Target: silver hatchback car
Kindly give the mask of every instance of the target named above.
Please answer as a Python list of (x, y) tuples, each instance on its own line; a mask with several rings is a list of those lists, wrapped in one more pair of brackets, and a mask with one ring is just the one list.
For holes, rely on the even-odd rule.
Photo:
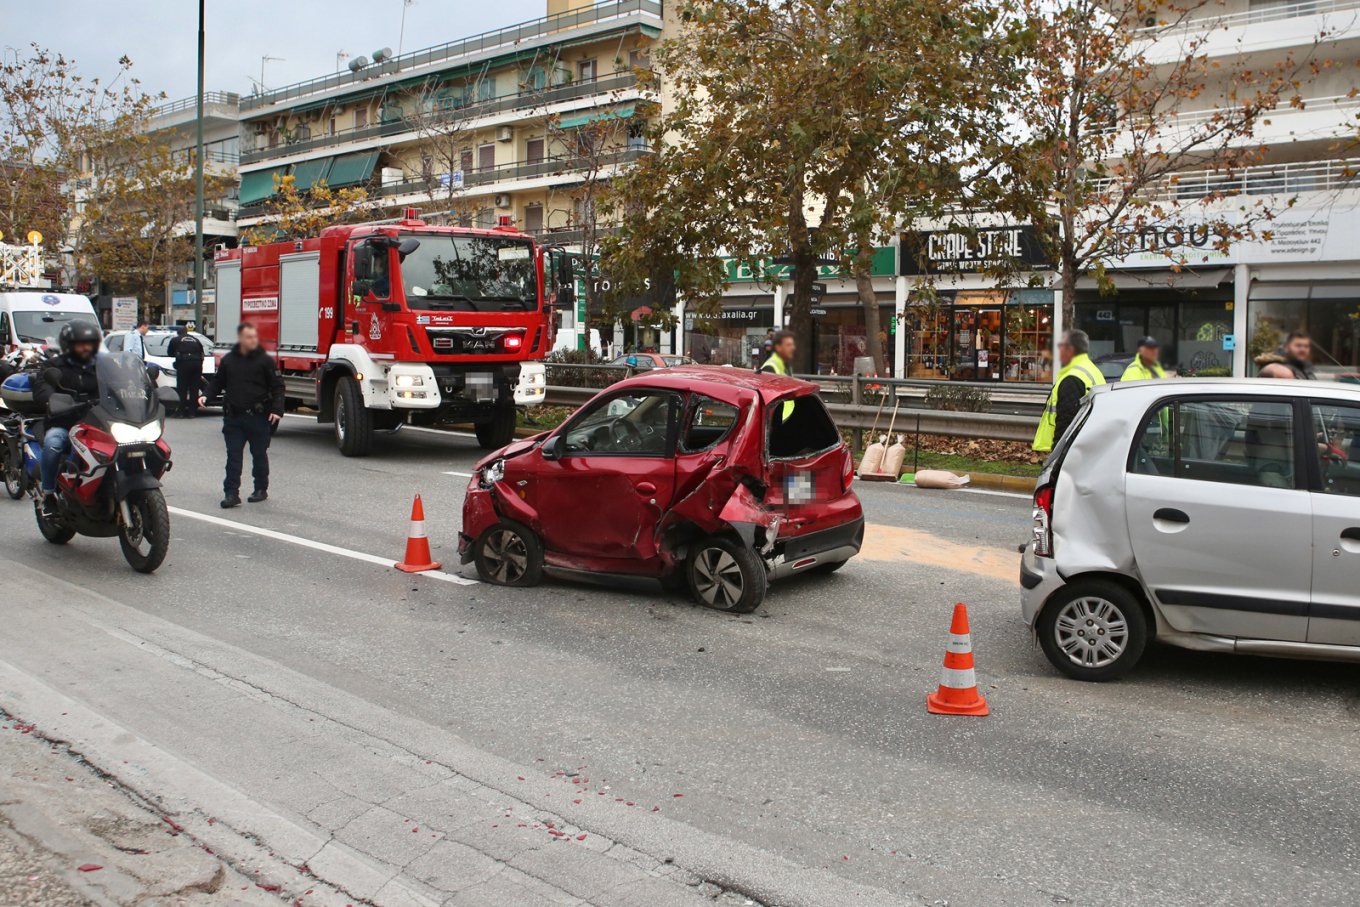
[(1035, 494), (1033, 535), (1021, 560), (1022, 613), (1050, 661), (1063, 673), (1079, 679), (1104, 681), (1135, 666), (1150, 639), (1197, 650), (1360, 662), (1360, 386), (1285, 380), (1175, 379), (1098, 386), (1044, 465)]

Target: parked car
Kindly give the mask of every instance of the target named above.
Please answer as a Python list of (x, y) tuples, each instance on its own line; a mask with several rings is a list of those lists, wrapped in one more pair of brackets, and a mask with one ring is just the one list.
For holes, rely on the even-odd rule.
[(1107, 382), (1117, 382), (1121, 379), (1124, 372), (1136, 357), (1137, 353), (1111, 353), (1095, 357), (1092, 361), (1099, 369)]
[[(168, 355), (168, 345), (177, 333), (176, 329), (152, 327), (144, 338), (145, 360), (158, 366), (157, 387), (176, 388), (175, 359)], [(200, 342), (204, 349), (203, 372), (204, 379), (215, 373), (216, 361), (213, 355), (214, 342), (198, 332), (189, 333)], [(107, 352), (124, 352), (128, 331), (119, 331), (106, 334), (102, 348)], [(176, 404), (167, 404), (173, 409)]]
[(686, 356), (654, 353), (633, 353), (615, 357), (607, 364), (618, 366), (629, 365), (640, 371), (681, 366), (694, 364), (694, 360)]
[(1053, 449), (1036, 483), (1033, 534), (1020, 568), (1022, 613), (1050, 661), (1061, 671), (1077, 679), (1104, 680), (1132, 669), (1151, 640), (1203, 651), (1360, 661), (1360, 388), (1319, 382), (1188, 378), (1175, 381), (1142, 381), (1095, 387), (1070, 429)]
[(654, 371), (619, 382), (596, 396), (557, 429), (507, 446), (480, 461), (467, 489), (459, 547), (464, 563), (473, 561), (485, 582), (521, 586), (537, 584), (545, 569), (572, 574), (616, 574), (652, 577), (677, 586), (684, 582), (700, 603), (724, 611), (750, 612), (761, 604), (769, 581), (797, 574), (834, 572), (861, 549), (864, 525), (861, 503), (851, 489), (853, 459), (813, 384), (784, 377), (695, 366)]

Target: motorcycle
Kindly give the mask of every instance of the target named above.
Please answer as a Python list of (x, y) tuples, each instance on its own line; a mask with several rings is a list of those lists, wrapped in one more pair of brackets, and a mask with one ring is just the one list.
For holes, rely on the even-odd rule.
[[(63, 545), (77, 534), (93, 537), (118, 537), (125, 559), (137, 572), (152, 573), (163, 563), (170, 541), (169, 518), (160, 480), (172, 466), (170, 448), (162, 436), (165, 414), (163, 403), (178, 398), (173, 388), (156, 389), (141, 359), (131, 353), (102, 354), (96, 361), (98, 400), (79, 404), (67, 393), (56, 392), (48, 401), (49, 416), (59, 416), (82, 408), (80, 420), (70, 431), (70, 457), (62, 464), (56, 485), (56, 510), (50, 517), (44, 513), (37, 475), (30, 471), (29, 483), (39, 530), (49, 542)], [(43, 378), (59, 392), (61, 375), (58, 369), (47, 369)]]

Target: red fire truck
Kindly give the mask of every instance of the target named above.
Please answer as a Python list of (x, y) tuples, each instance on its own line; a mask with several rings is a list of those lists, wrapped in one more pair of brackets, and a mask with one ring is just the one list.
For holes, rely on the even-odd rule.
[(333, 423), (338, 447), (348, 457), (368, 454), (375, 431), (443, 421), (471, 422), (481, 447), (494, 450), (512, 440), (517, 406), (541, 405), (546, 385), (543, 360), (553, 347), (556, 309), (571, 302), (570, 258), (561, 248), (544, 246), (508, 225), (485, 230), (428, 225), (410, 208), (402, 221), (329, 227), (317, 238), (216, 251), (218, 340), (232, 342), (241, 321), (256, 325), (264, 347), (276, 356), (291, 402), (315, 408), (320, 423)]

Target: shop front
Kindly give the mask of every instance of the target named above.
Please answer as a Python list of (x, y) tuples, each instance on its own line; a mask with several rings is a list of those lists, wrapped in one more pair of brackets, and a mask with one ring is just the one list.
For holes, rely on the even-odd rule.
[(1160, 290), (1122, 290), (1115, 295), (1102, 297), (1096, 292), (1079, 293), (1075, 313), (1075, 327), (1086, 332), (1091, 340), (1091, 356), (1098, 361), (1122, 361), (1136, 355), (1139, 340), (1149, 336), (1159, 340), (1159, 359), (1164, 367), (1180, 374), (1229, 374), (1232, 367), (1232, 341), (1224, 342), (1234, 334), (1234, 287), (1230, 284), (1192, 291)]
[[(833, 375), (853, 374), (855, 358), (872, 356), (864, 306), (856, 296), (837, 294), (823, 297), (812, 307), (813, 325), (813, 360), (816, 374)], [(890, 293), (878, 293), (876, 297), (879, 309), (878, 341), (890, 374), (895, 374), (893, 335), (896, 329), (894, 296)]]
[(1274, 350), (1292, 331), (1300, 330), (1308, 333), (1312, 341), (1312, 359), (1319, 376), (1360, 384), (1360, 284), (1340, 282), (1313, 281), (1294, 283), (1253, 283), (1249, 295), (1248, 316), (1250, 353), (1253, 357)]
[(725, 301), (720, 313), (712, 315), (701, 315), (687, 310), (684, 317), (684, 354), (701, 364), (724, 365), (747, 368), (756, 368), (762, 356), (763, 345), (774, 325), (773, 296), (737, 297)]
[(1053, 292), (1049, 290), (976, 291), (962, 290), (938, 295), (938, 299), (915, 301), (907, 309), (906, 376), (910, 378), (997, 382), (1052, 382), (1052, 348)]

